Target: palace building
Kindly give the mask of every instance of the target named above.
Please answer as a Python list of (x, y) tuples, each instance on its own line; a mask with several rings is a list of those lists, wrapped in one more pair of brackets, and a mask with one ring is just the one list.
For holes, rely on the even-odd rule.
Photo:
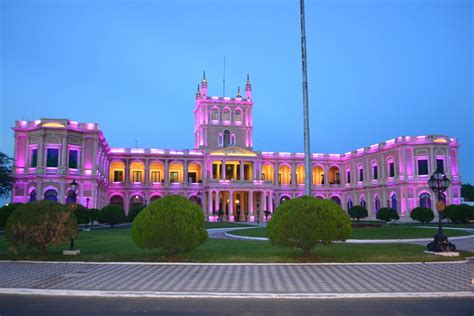
[[(254, 151), (252, 137), (253, 124), (252, 115), (252, 86), (248, 76), (243, 96), (239, 88), (236, 98), (207, 96), (207, 83), (205, 75), (195, 95), (194, 126), (195, 145), (193, 149), (186, 150), (147, 148), (110, 148), (97, 123), (82, 123), (66, 119), (42, 119), (34, 121), (17, 121), (14, 128), (15, 150), (13, 203), (45, 199), (66, 203), (70, 184), (74, 179), (79, 185), (77, 194), (78, 202), (89, 208), (100, 208), (110, 203), (122, 205), (125, 211), (138, 204), (147, 204), (166, 195), (180, 194), (201, 205), (205, 216), (210, 221), (215, 221), (219, 210), (223, 210), (225, 221), (264, 221), (264, 211), (273, 212), (279, 204), (304, 194), (305, 170), (303, 153)], [(368, 208), (370, 218), (374, 218), (378, 208), (389, 206), (397, 210), (401, 217), (407, 217), (414, 207), (423, 206), (435, 209), (435, 199), (427, 184), (428, 177), (437, 169), (442, 170), (452, 181), (445, 198), (449, 204), (460, 204), (460, 178), (458, 166), (458, 143), (456, 139), (440, 135), (402, 136), (342, 154), (325, 154), (315, 153), (311, 155), (312, 195), (319, 198), (332, 199), (346, 210), (355, 204)]]

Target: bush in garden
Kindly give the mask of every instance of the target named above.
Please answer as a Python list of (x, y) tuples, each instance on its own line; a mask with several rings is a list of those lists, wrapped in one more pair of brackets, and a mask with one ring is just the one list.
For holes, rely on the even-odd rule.
[(0, 208), (0, 228), (6, 227), (5, 226), (7, 220), (14, 210), (20, 206), (24, 204), (20, 203), (11, 203), (9, 204), (4, 206)]
[(396, 210), (392, 208), (386, 207), (380, 209), (379, 210), (376, 215), (376, 218), (382, 221), (387, 222), (394, 220), (399, 220), (400, 218)]
[(72, 211), (62, 204), (55, 202), (54, 201), (37, 201), (22, 205), (13, 212), (7, 221), (6, 226), (6, 238), (10, 241), (11, 250), (16, 254), (19, 246), (24, 245), (35, 248), (42, 254), (46, 253), (48, 247), (60, 244), (77, 237), (78, 232), (76, 220), (72, 215)]
[(92, 209), (87, 209), (88, 214), (89, 212), (89, 217), (91, 222), (91, 226), (93, 226), (94, 222), (99, 220), (99, 216), (100, 210), (95, 208), (90, 208)]
[(351, 224), (343, 209), (333, 201), (319, 199), (312, 197), (305, 196), (284, 202), (277, 208), (267, 226), (267, 235), (272, 244), (283, 247), (298, 248), (303, 249), (304, 255), (309, 256), (312, 249), (318, 244), (328, 244), (336, 240), (344, 240), (348, 238), (351, 232)]
[(468, 224), (470, 220), (474, 220), (474, 207), (464, 203), (460, 205), (451, 205), (447, 206), (445, 210), (441, 213), (445, 216), (442, 217), (448, 218), (451, 222), (455, 223)]
[(131, 224), (135, 218), (145, 207), (145, 205), (137, 205), (133, 207), (129, 210), (129, 211), (127, 215), (128, 220)]
[(175, 195), (170, 195), (154, 201), (138, 214), (132, 225), (132, 238), (138, 247), (147, 249), (154, 248), (163, 249), (168, 256), (181, 252), (189, 251), (198, 247), (207, 240), (208, 235), (204, 225), (205, 219), (201, 208), (196, 204), (181, 196)]
[(361, 206), (357, 205), (355, 205), (348, 210), (348, 214), (350, 218), (354, 218), (358, 220), (356, 221), (360, 221), (361, 218), (365, 218), (368, 217), (368, 213), (367, 209)]
[(419, 207), (417, 207), (412, 210), (410, 216), (413, 220), (418, 221), (422, 223), (427, 223), (431, 222), (434, 218), (434, 214), (432, 210), (429, 208)]
[(86, 224), (86, 227), (90, 220), (90, 215), (88, 211), (85, 207), (80, 204), (77, 204), (77, 207), (73, 214), (74, 214), (75, 217), (78, 225), (81, 224)]
[(99, 222), (102, 223), (109, 224), (112, 229), (114, 225), (126, 222), (127, 219), (125, 214), (121, 206), (117, 205), (110, 204), (101, 209), (99, 213)]

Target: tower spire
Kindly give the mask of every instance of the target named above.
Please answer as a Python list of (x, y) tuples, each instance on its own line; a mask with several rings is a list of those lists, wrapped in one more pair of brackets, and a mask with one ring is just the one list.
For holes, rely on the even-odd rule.
[(203, 73), (202, 83), (207, 83), (206, 79), (206, 75), (204, 70)]
[(238, 90), (237, 93), (236, 98), (241, 98), (241, 95), (240, 86), (238, 86)]
[(252, 86), (249, 78), (249, 74), (247, 74), (247, 79), (245, 88), (246, 96), (247, 99), (251, 99), (252, 97)]
[(197, 88), (196, 97), (200, 97), (201, 95), (199, 84), (198, 83)]
[(202, 94), (203, 97), (205, 97), (207, 96), (207, 83), (205, 71), (203, 71), (203, 77), (200, 86), (200, 92), (199, 89), (199, 84), (198, 86), (198, 90), (200, 96)]

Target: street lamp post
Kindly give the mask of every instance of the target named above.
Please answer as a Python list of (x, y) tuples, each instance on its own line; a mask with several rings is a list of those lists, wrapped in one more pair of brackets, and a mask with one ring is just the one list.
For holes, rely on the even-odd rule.
[(259, 225), (260, 209), (259, 205), (260, 206), (259, 200), (256, 201), (257, 213), (257, 225)]
[(436, 252), (455, 251), (457, 246), (448, 241), (448, 236), (443, 233), (442, 224), (442, 212), (446, 206), (443, 197), (443, 192), (445, 192), (449, 186), (450, 180), (444, 174), (437, 170), (430, 178), (428, 182), (429, 187), (435, 194), (437, 198), (438, 224), (438, 233), (434, 236), (434, 240), (427, 245), (428, 250)]
[[(76, 191), (77, 193), (78, 183), (74, 179), (72, 183), (70, 184), (70, 188), (68, 192), (68, 206), (73, 213), (76, 210), (77, 206), (77, 196)], [(70, 252), (67, 254), (74, 254), (78, 253), (78, 249), (77, 252), (74, 246), (74, 238), (70, 238), (70, 246), (68, 250)]]

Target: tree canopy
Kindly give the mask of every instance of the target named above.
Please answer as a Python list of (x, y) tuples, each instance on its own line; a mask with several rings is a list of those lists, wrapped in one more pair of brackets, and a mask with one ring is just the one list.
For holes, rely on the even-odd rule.
[(12, 189), (13, 183), (12, 171), (13, 165), (13, 158), (8, 157), (7, 155), (1, 152), (0, 153), (0, 197), (5, 197), (9, 195)]

